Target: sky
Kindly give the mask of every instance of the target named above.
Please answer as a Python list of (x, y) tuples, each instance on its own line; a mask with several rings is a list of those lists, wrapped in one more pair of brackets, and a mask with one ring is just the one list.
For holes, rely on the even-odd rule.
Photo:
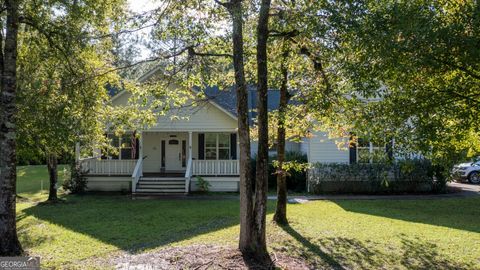
[(157, 3), (160, 1), (152, 0), (128, 0), (129, 5), (131, 10), (135, 12), (142, 12), (150, 10), (156, 7), (159, 4), (155, 4), (157, 1)]
[[(145, 12), (151, 10), (155, 8), (159, 5), (160, 0), (128, 0), (128, 3), (130, 10), (136, 13), (140, 13)], [(142, 45), (137, 45), (137, 48), (140, 49), (140, 59), (144, 59), (148, 58), (150, 52), (147, 48)], [(151, 29), (150, 28), (146, 28), (142, 30), (135, 33), (134, 34), (134, 35), (143, 36), (143, 37), (147, 36)]]

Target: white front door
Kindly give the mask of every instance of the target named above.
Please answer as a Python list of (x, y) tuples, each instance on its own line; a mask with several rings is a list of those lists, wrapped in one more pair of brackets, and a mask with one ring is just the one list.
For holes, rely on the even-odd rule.
[(166, 143), (165, 150), (165, 171), (185, 171), (184, 162), (184, 151), (182, 145), (186, 142), (182, 136), (172, 138), (168, 138), (165, 143)]

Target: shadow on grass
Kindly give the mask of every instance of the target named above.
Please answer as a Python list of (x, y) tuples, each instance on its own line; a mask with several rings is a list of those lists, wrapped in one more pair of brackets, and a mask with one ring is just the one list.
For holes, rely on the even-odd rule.
[(313, 243), (308, 239), (303, 236), (290, 226), (289, 225), (285, 225), (280, 227), (296, 240), (302, 244), (304, 248), (305, 248), (309, 251), (308, 252), (317, 256), (323, 261), (327, 263), (330, 268), (337, 269), (345, 269), (341, 264), (337, 262), (334, 258), (327, 253), (326, 253), (317, 245)]
[(451, 261), (439, 254), (437, 250), (437, 246), (433, 243), (425, 242), (418, 238), (411, 239), (404, 237), (402, 239), (403, 248), (404, 252), (401, 263), (408, 269), (474, 269), (475, 267), (472, 262), (463, 264), (456, 262)]
[[(90, 236), (101, 241), (115, 246), (127, 252), (136, 253), (149, 248), (154, 248), (234, 226), (239, 225), (239, 200), (132, 200), (125, 196), (96, 196), (92, 195), (80, 196), (69, 195), (65, 197), (66, 203), (56, 204), (38, 204), (22, 211), (27, 215), (63, 227), (70, 230)], [(271, 212), (273, 204), (271, 204), (268, 211)]]
[(473, 198), (451, 199), (425, 200), (390, 200), (386, 201), (382, 200), (360, 201), (350, 200), (340, 200), (332, 201), (347, 211), (352, 212), (371, 215), (384, 217), (412, 222), (427, 224), (480, 233), (480, 208), (477, 206), (480, 205), (480, 196)]
[(327, 269), (382, 269), (397, 268), (401, 265), (407, 269), (473, 269), (474, 263), (462, 263), (450, 260), (438, 253), (436, 244), (426, 242), (418, 238), (409, 238), (403, 234), (401, 237), (401, 246), (399, 250), (382, 250), (381, 246), (387, 244), (370, 241), (363, 242), (355, 239), (340, 237), (333, 237), (314, 239), (310, 239), (305, 237), (290, 226), (283, 226), (282, 229), (299, 242), (300, 246), (287, 240), (284, 246), (303, 257), (316, 268)]

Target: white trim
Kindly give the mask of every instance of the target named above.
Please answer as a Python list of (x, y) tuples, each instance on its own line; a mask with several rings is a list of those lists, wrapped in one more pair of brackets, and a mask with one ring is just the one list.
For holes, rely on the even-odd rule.
[[(216, 143), (215, 147), (216, 153), (216, 158), (214, 159), (206, 159), (206, 153), (207, 148), (206, 140), (205, 138), (204, 145), (204, 149), (205, 159), (203, 160), (233, 160), (232, 157), (231, 142), (231, 138), (230, 134), (232, 133), (222, 132), (204, 132), (205, 136), (208, 134), (214, 134), (216, 139)], [(219, 145), (219, 135), (221, 134), (226, 134), (228, 138), (228, 147), (221, 147), (223, 148), (221, 149), (226, 149), (228, 148), (228, 159), (219, 159), (220, 148)]]
[[(158, 66), (157, 66), (149, 71), (147, 71), (144, 75), (140, 76), (137, 80), (138, 82), (142, 83), (149, 79), (150, 78), (158, 71), (162, 68), (159, 64)], [(237, 116), (236, 116), (221, 106), (217, 103), (212, 100), (212, 99), (207, 97), (207, 101), (209, 101), (209, 102), (220, 110), (228, 115), (235, 120), (237, 120)], [(192, 89), (190, 89), (194, 94), (198, 94), (199, 93)]]
[(146, 81), (150, 78), (158, 71), (163, 67), (159, 65), (157, 65), (157, 66), (148, 71), (142, 75), (138, 78), (137, 79), (138, 82), (142, 83)]
[(236, 133), (238, 129), (236, 128), (226, 129), (222, 128), (214, 129), (203, 129), (205, 128), (199, 129), (187, 129), (189, 130), (183, 129), (176, 130), (174, 129), (157, 129), (153, 128), (151, 129), (143, 130), (143, 132), (162, 133), (176, 133), (187, 132), (185, 133), (191, 132), (200, 133), (211, 132), (215, 132), (224, 133), (222, 132), (229, 133)]
[[(213, 100), (212, 99), (207, 97), (207, 101), (212, 105), (229, 116), (230, 117), (235, 120), (238, 120), (237, 116), (236, 116), (221, 106)], [(121, 90), (120, 92), (115, 95), (116, 96), (111, 97), (110, 102), (114, 102), (116, 100), (125, 93), (128, 92), (125, 90)], [(191, 91), (194, 94), (198, 94), (192, 88)]]
[(193, 146), (192, 148), (193, 142), (193, 133), (194, 132), (190, 131), (188, 133), (188, 159), (192, 159), (192, 152), (193, 150), (192, 151)]
[(110, 102), (113, 102), (125, 93), (127, 92), (126, 90), (122, 90), (115, 95), (110, 98)]
[[(374, 145), (371, 141), (368, 142), (368, 146), (358, 146), (358, 142), (357, 140), (356, 155), (356, 163), (369, 164), (373, 164), (373, 156), (374, 150), (384, 150), (386, 155), (387, 155), (386, 151), (387, 147), (387, 143), (383, 144), (385, 145), (383, 146)], [(360, 162), (359, 153), (360, 151), (358, 150), (364, 150), (368, 148), (369, 158), (368, 162)]]
[(208, 98), (208, 101), (217, 108), (235, 120), (238, 120), (237, 116), (234, 115), (214, 101), (212, 99)]

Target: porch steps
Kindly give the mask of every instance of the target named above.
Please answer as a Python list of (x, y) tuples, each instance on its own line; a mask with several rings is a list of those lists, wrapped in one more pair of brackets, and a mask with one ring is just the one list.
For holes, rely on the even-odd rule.
[(139, 179), (136, 190), (135, 195), (157, 195), (180, 194), (185, 194), (185, 177), (143, 177)]

